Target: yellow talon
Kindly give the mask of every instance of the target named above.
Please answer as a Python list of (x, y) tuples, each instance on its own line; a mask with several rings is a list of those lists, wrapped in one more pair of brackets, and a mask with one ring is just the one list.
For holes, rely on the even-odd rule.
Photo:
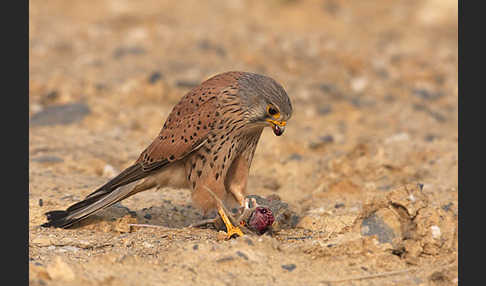
[(218, 212), (226, 226), (227, 232), (226, 240), (227, 238), (227, 240), (234, 236), (235, 235), (239, 236), (243, 236), (243, 233), (239, 227), (233, 225), (222, 208), (218, 207)]

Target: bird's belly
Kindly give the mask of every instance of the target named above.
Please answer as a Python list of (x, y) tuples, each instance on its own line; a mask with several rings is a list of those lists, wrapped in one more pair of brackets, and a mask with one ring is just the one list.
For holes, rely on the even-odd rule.
[(175, 162), (163, 169), (161, 171), (154, 175), (154, 179), (156, 183), (157, 188), (162, 188), (166, 187), (175, 188), (189, 188), (189, 184), (187, 180), (186, 173), (183, 162)]

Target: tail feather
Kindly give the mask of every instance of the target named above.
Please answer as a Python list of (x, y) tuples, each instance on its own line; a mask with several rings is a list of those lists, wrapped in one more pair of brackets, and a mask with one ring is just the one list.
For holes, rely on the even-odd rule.
[(130, 183), (140, 179), (148, 175), (148, 173), (144, 171), (142, 166), (139, 164), (135, 164), (127, 168), (114, 178), (109, 181), (105, 184), (87, 196), (86, 199), (110, 192), (119, 187)]
[(48, 222), (41, 225), (44, 227), (54, 227), (67, 228), (89, 216), (94, 214), (118, 202), (131, 195), (132, 185), (125, 185), (112, 192), (100, 194), (94, 197), (88, 198), (71, 206), (66, 211), (60, 210), (50, 211), (45, 214)]
[[(84, 200), (72, 205), (65, 210), (56, 210), (45, 213), (48, 222), (41, 225), (44, 227), (54, 227), (67, 228), (71, 226), (75, 223), (99, 211), (112, 205), (141, 190), (134, 190), (132, 183), (147, 176), (150, 172), (145, 172), (140, 164), (135, 164), (126, 169), (117, 176), (96, 190), (85, 198)], [(144, 188), (151, 187), (149, 186), (144, 186)]]
[(61, 227), (63, 226), (65, 222), (64, 219), (67, 215), (68, 214), (67, 211), (57, 210), (56, 211), (52, 211), (48, 212), (45, 214), (48, 220), (48, 222), (41, 225), (44, 227)]

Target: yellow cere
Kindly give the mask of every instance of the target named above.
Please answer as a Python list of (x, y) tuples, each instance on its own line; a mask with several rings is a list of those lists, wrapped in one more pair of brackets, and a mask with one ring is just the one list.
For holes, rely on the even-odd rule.
[(281, 127), (286, 126), (286, 121), (283, 121), (281, 122), (269, 119), (267, 119), (265, 120), (275, 125), (281, 126), (283, 126)]

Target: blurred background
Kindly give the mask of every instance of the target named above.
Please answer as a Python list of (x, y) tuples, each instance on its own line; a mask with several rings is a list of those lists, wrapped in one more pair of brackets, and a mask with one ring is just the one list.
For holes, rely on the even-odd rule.
[[(320, 209), (358, 213), (366, 196), (384, 193), (406, 183), (424, 183), (423, 191), (431, 198), (430, 207), (457, 210), (458, 73), (458, 53), (457, 0), (377, 0), (373, 1), (301, 0), (158, 1), (98, 0), (71, 1), (55, 0), (46, 1), (30, 0), (29, 5), (29, 91), (30, 223), (34, 226), (43, 222), (42, 212), (57, 207), (63, 208), (88, 194), (97, 186), (131, 164), (158, 133), (173, 106), (189, 90), (212, 75), (231, 70), (249, 71), (271, 76), (283, 85), (292, 100), (295, 111), (284, 136), (276, 137), (268, 130), (264, 132), (257, 149), (249, 181), (249, 193), (264, 195), (277, 194), (301, 215)], [(186, 205), (189, 194), (170, 191), (140, 194), (124, 204), (134, 210), (155, 206), (162, 195)], [(38, 207), (41, 197), (45, 207)]]

